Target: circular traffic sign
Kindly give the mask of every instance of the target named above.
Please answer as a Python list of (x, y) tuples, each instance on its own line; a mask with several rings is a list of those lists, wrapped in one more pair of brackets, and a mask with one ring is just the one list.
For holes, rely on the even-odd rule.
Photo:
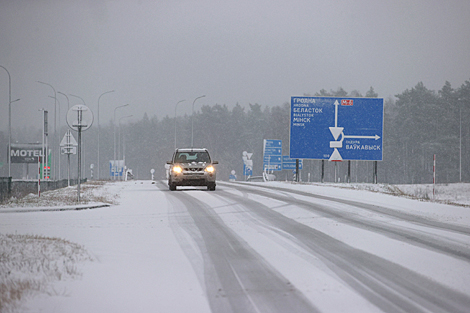
[(68, 110), (66, 118), (68, 126), (72, 129), (76, 131), (84, 131), (91, 127), (94, 119), (92, 111), (88, 107), (84, 105), (79, 104), (72, 107)]

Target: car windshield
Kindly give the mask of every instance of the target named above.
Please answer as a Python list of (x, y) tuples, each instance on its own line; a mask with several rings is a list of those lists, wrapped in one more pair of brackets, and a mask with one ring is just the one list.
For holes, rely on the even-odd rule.
[(204, 163), (210, 162), (210, 158), (207, 152), (178, 152), (175, 157), (175, 163), (189, 163), (194, 162), (198, 163), (200, 162)]

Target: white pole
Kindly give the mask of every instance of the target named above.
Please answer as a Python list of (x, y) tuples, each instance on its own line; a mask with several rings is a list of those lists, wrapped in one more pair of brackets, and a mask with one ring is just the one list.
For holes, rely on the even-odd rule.
[[(134, 115), (129, 115), (127, 116), (122, 117), (119, 119), (118, 128), (118, 159), (121, 160), (121, 141), (124, 141), (122, 140), (121, 139), (121, 120), (125, 118), (129, 118), (133, 116)], [(125, 158), (123, 158), (122, 166), (125, 170)], [(122, 180), (122, 175), (120, 178), (121, 182)], [(125, 172), (123, 169), (123, 175)]]
[(98, 154), (97, 171), (97, 176), (99, 181), (100, 177), (100, 118), (99, 120), (100, 114), (100, 98), (105, 94), (114, 92), (114, 90), (110, 90), (112, 91), (108, 91), (101, 94), (98, 99), (97, 117), (98, 129), (98, 148), (97, 150)]
[(435, 196), (435, 191), (436, 175), (436, 156), (434, 153), (433, 158), (433, 200)]
[(41, 156), (38, 156), (38, 199), (40, 196), (40, 185), (41, 169)]
[(177, 102), (175, 106), (175, 121), (174, 119), (175, 124), (174, 139), (175, 143), (174, 141), (174, 148), (176, 151), (177, 144), (176, 137), (177, 129), (176, 125), (177, 127), (177, 107), (179, 103), (186, 101), (187, 100), (181, 100)]
[(9, 130), (9, 137), (8, 142), (9, 146), (8, 151), (8, 176), (11, 177), (11, 105), (12, 101), (11, 100), (11, 77), (9, 72), (4, 66), (0, 65), (0, 67), (4, 69), (7, 72), (9, 81), (9, 122), (8, 126)]
[[(118, 136), (117, 153), (117, 157), (119, 164), (119, 172), (121, 172), (121, 154), (120, 155), (121, 144), (120, 146), (121, 138), (120, 121), (119, 119), (118, 132)], [(118, 176), (118, 180), (121, 180), (122, 182), (122, 176)], [(125, 166), (123, 165), (122, 165), (123, 168)]]
[[(45, 158), (46, 162), (45, 166), (46, 170), (46, 174), (48, 173), (47, 168), (49, 160), (48, 159), (48, 137), (47, 134), (45, 139), (46, 153), (45, 151), (46, 155)], [(49, 180), (50, 179), (50, 175), (49, 174), (46, 178)], [(43, 177), (44, 175), (44, 167), (43, 169)]]
[(202, 95), (202, 96), (195, 98), (192, 105), (192, 109), (191, 122), (191, 135), (191, 147), (194, 147), (193, 141), (194, 137), (194, 125), (193, 121), (194, 113), (194, 103), (199, 99), (205, 97), (205, 95)]
[[(53, 151), (54, 151), (53, 155), (57, 154), (56, 153), (56, 145), (57, 137), (56, 139), (57, 133), (56, 135), (57, 118), (56, 120), (57, 112), (56, 114), (57, 108), (57, 94), (55, 88), (50, 84), (44, 82), (38, 81), (37, 82), (42, 84), (47, 85), (53, 89), (54, 93), (54, 101), (55, 99), (54, 106), (54, 125), (53, 144)], [(55, 161), (55, 157), (53, 160), (54, 176), (53, 174), (54, 180), (56, 177), (56, 169), (55, 165), (56, 165)], [(46, 159), (46, 165), (47, 163), (47, 157)]]
[[(42, 127), (43, 125), (42, 132), (42, 157), (40, 167), (40, 173), (38, 174), (41, 174), (41, 168), (43, 165), (45, 154), (45, 144), (44, 140), (45, 136), (45, 125), (44, 121), (45, 117), (45, 110), (43, 109), (41, 109), (43, 112)], [(44, 173), (43, 170), (42, 173)]]
[(461, 109), (461, 105), (460, 103), (459, 110), (459, 118), (460, 122), (459, 135), (460, 139), (459, 152), (460, 153), (459, 160), (460, 165), (459, 166), (459, 182), (462, 182), (462, 124), (461, 120), (462, 122), (461, 116), (462, 118)]
[(116, 159), (116, 110), (123, 107), (127, 106), (130, 104), (127, 104), (116, 107), (114, 110), (114, 116), (113, 123), (114, 129), (113, 133), (114, 141), (113, 147), (114, 153), (113, 167), (111, 168), (114, 170), (113, 173), (113, 180), (116, 180), (116, 172), (117, 168)]
[(70, 153), (68, 153), (67, 156), (68, 162), (68, 166), (67, 164), (68, 168), (68, 187), (70, 187)]
[(70, 187), (70, 153), (71, 151), (69, 150), (71, 146), (70, 144), (71, 142), (71, 138), (70, 140), (71, 135), (71, 131), (69, 130), (67, 130), (66, 137), (66, 146), (68, 150), (67, 151), (67, 167), (68, 187)]
[[(78, 121), (79, 121), (78, 132), (78, 175), (77, 194), (77, 202), (80, 202), (80, 194), (81, 176), (81, 135), (82, 127), (80, 126), (82, 121), (81, 120), (81, 116), (79, 116)], [(78, 114), (81, 115), (81, 114), (80, 110)]]

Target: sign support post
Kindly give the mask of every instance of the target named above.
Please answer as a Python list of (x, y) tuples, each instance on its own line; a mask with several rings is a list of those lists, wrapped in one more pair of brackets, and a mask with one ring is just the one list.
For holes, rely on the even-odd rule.
[(435, 197), (435, 191), (436, 175), (436, 156), (437, 155), (433, 154), (433, 200)]
[(68, 187), (70, 187), (70, 154), (67, 155), (68, 175)]
[(348, 170), (347, 179), (347, 183), (350, 183), (351, 179), (350, 180), (351, 176), (351, 160), (348, 160)]
[(377, 175), (378, 169), (378, 165), (377, 161), (374, 161), (374, 172), (373, 183), (376, 184), (378, 183), (378, 173)]
[[(80, 202), (80, 195), (81, 177), (81, 138), (82, 126), (80, 125), (78, 125), (78, 178), (77, 197), (77, 201)], [(81, 115), (80, 112), (79, 115)]]
[(299, 159), (296, 159), (296, 182), (299, 182), (300, 171), (299, 168)]
[(71, 133), (72, 132), (68, 129), (62, 140), (60, 144), (61, 150), (61, 154), (67, 154), (67, 166), (68, 170), (67, 171), (68, 182), (68, 186), (70, 186), (70, 154), (76, 154), (76, 146), (78, 146), (78, 144)]
[(41, 156), (39, 156), (38, 159), (38, 199), (40, 196), (40, 188), (41, 172)]
[(77, 201), (80, 202), (80, 196), (81, 174), (81, 133), (91, 127), (93, 120), (93, 114), (91, 110), (87, 106), (83, 105), (76, 105), (69, 109), (67, 116), (67, 122), (70, 128), (78, 132), (78, 176), (77, 197)]

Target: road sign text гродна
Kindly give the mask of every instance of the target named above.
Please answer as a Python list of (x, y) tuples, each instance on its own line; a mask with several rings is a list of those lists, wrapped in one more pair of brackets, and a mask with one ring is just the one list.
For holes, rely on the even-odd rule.
[(383, 156), (383, 99), (375, 98), (346, 98), (324, 97), (291, 97), (290, 142), (290, 158), (307, 159), (326, 159), (331, 161), (354, 160), (382, 160)]

